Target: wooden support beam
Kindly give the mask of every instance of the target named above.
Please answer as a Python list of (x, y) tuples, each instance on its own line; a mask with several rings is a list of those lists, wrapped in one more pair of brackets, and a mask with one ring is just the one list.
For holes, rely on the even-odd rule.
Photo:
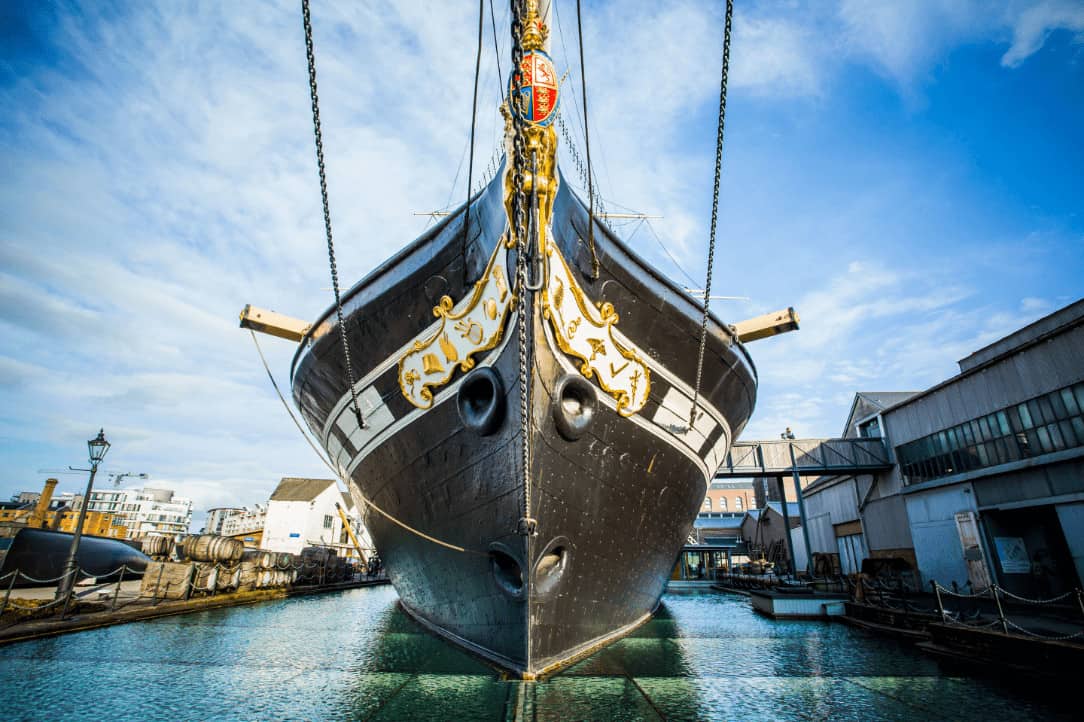
[(792, 331), (799, 330), (799, 316), (792, 306), (784, 310), (774, 312), (743, 321), (733, 325), (733, 329), (737, 334), (740, 341), (744, 343)]
[[(249, 329), (281, 338), (298, 342), (302, 340), (311, 328), (312, 324), (269, 310), (250, 305), (246, 305), (240, 314), (240, 327)], [(327, 332), (329, 326), (325, 322), (313, 335), (314, 339)]]

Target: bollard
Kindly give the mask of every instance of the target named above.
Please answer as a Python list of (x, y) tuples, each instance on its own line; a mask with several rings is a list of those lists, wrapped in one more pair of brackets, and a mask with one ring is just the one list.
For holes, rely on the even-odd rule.
[(945, 617), (945, 613), (940, 592), (939, 586), (935, 580), (931, 580), (930, 584), (933, 588), (936, 598), (940, 618), (943, 622)]
[[(20, 572), (17, 570), (11, 573), (11, 581), (6, 590), (3, 603), (0, 607), (0, 615), (2, 615), (6, 609), (14, 584), (18, 577)], [(1078, 599), (1079, 597), (1079, 589), (1078, 591)]]
[(124, 572), (126, 569), (126, 565), (122, 565), (120, 570), (120, 574), (118, 580), (112, 604), (112, 609), (111, 611), (115, 612), (119, 595), (119, 593), (124, 576)]
[(71, 600), (74, 594), (75, 578), (78, 572), (78, 568), (72, 568), (63, 576), (71, 576), (73, 577), (70, 583), (66, 583), (67, 593), (61, 615), (61, 620), (67, 617)]
[(999, 620), (1000, 621), (1003, 632), (1007, 634), (1008, 632), (1006, 619), (1003, 610), (1000, 598), (998, 594), (998, 589), (997, 585), (991, 584), (990, 588), (992, 591), (997, 607)]

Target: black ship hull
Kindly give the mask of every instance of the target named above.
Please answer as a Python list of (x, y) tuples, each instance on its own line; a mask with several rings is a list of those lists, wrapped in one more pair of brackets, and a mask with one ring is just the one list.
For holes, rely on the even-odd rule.
[[(548, 241), (555, 254), (546, 262), (540, 291), (529, 293), (523, 369), (514, 298), (495, 277), (514, 266), (515, 252), (503, 246), (508, 223), (501, 175), (471, 201), (468, 239), (463, 207), (356, 285), (344, 298), (347, 340), (360, 379), (355, 386), (366, 425), (357, 427), (333, 310), (314, 326), (325, 331), (304, 343), (293, 364), (293, 393), (305, 419), (349, 484), (406, 610), (427, 627), (526, 678), (551, 672), (645, 622), (654, 610), (703, 499), (708, 482), (753, 411), (756, 389), (754, 366), (730, 330), (713, 318), (709, 321), (699, 400), (703, 415), (689, 428), (703, 308), (643, 262), (597, 222), (592, 250), (585, 206), (561, 183), (554, 198)], [(488, 337), (447, 301), (473, 298)], [(524, 474), (521, 389), (530, 378), (527, 432), (531, 451)], [(462, 337), (478, 341), (470, 355), (448, 345), (453, 317)], [(577, 353), (577, 344), (590, 337), (595, 353)], [(418, 393), (417, 378), (440, 381)]]

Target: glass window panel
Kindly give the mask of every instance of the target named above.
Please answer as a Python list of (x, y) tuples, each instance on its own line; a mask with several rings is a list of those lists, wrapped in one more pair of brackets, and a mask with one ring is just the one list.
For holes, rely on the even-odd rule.
[(1018, 404), (1017, 409), (1024, 430), (1030, 428), (1034, 425), (1032, 421), (1030, 412), (1026, 404)]
[(1080, 409), (1070, 387), (1066, 389), (1062, 389), (1059, 394), (1070, 416), (1079, 413)]
[(1061, 395), (1059, 392), (1055, 392), (1048, 395), (1049, 402), (1053, 409), (1056, 419), (1062, 419), (1072, 415), (1068, 413)]
[(980, 444), (976, 447), (976, 451), (979, 461), (983, 467), (990, 465), (989, 457), (987, 453), (986, 446), (985, 444)]
[(1021, 422), (1018, 408), (1014, 407), (1008, 409), (1007, 413), (1010, 423), (1013, 432), (1019, 432), (1024, 428)]
[(1042, 453), (1042, 447), (1039, 438), (1035, 429), (1033, 429), (1026, 432), (1026, 437), (1028, 445), (1028, 454), (1034, 456)]
[(1010, 435), (1011, 431), (1005, 411), (998, 411), (996, 414), (997, 422), (1000, 433), (999, 435), (1004, 436)]
[(1054, 450), (1054, 446), (1047, 426), (1041, 426), (1036, 429), (1035, 432), (1038, 438), (1040, 447), (1042, 452), (1048, 453)]
[(1071, 422), (1073, 429), (1076, 435), (1077, 441), (1079, 445), (1084, 445), (1084, 417), (1077, 416), (1072, 419)]
[(1035, 426), (1039, 426), (1046, 422), (1039, 405), (1034, 398), (1026, 403)]
[(1012, 461), (1019, 460), (1021, 457), (1020, 450), (1015, 437), (1011, 435), (1003, 439), (1004, 451), (1006, 457), (1006, 461)]
[(1060, 450), (1066, 448), (1067, 445), (1063, 438), (1058, 424), (1052, 423), (1045, 427), (1044, 427), (1048, 432), (1054, 448), (1056, 450)]
[(972, 446), (975, 442), (970, 423), (961, 424), (960, 433), (966, 446)]
[(980, 430), (980, 436), (983, 441), (987, 441), (994, 437), (991, 431), (987, 417), (982, 417), (978, 419)]
[(1051, 423), (1057, 420), (1057, 416), (1055, 415), (1049, 396), (1043, 396), (1035, 401), (1041, 410), (1045, 423)]
[(1073, 389), (1075, 396), (1078, 408), (1084, 411), (1084, 383), (1080, 383), (1073, 386)]

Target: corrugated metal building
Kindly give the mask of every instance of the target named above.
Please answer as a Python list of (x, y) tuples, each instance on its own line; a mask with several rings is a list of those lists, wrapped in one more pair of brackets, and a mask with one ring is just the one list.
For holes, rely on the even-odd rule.
[(959, 362), (960, 373), (924, 392), (897, 394), (857, 393), (844, 430), (844, 436), (883, 436), (892, 450), (895, 468), (884, 474), (821, 478), (804, 491), (812, 551), (839, 555), (844, 571), (855, 571), (866, 557), (899, 556), (915, 563), (920, 579), (983, 588), (992, 581), (1015, 593), (1045, 598), (1078, 586), (1084, 578), (1084, 301), (1078, 301), (973, 353)]

